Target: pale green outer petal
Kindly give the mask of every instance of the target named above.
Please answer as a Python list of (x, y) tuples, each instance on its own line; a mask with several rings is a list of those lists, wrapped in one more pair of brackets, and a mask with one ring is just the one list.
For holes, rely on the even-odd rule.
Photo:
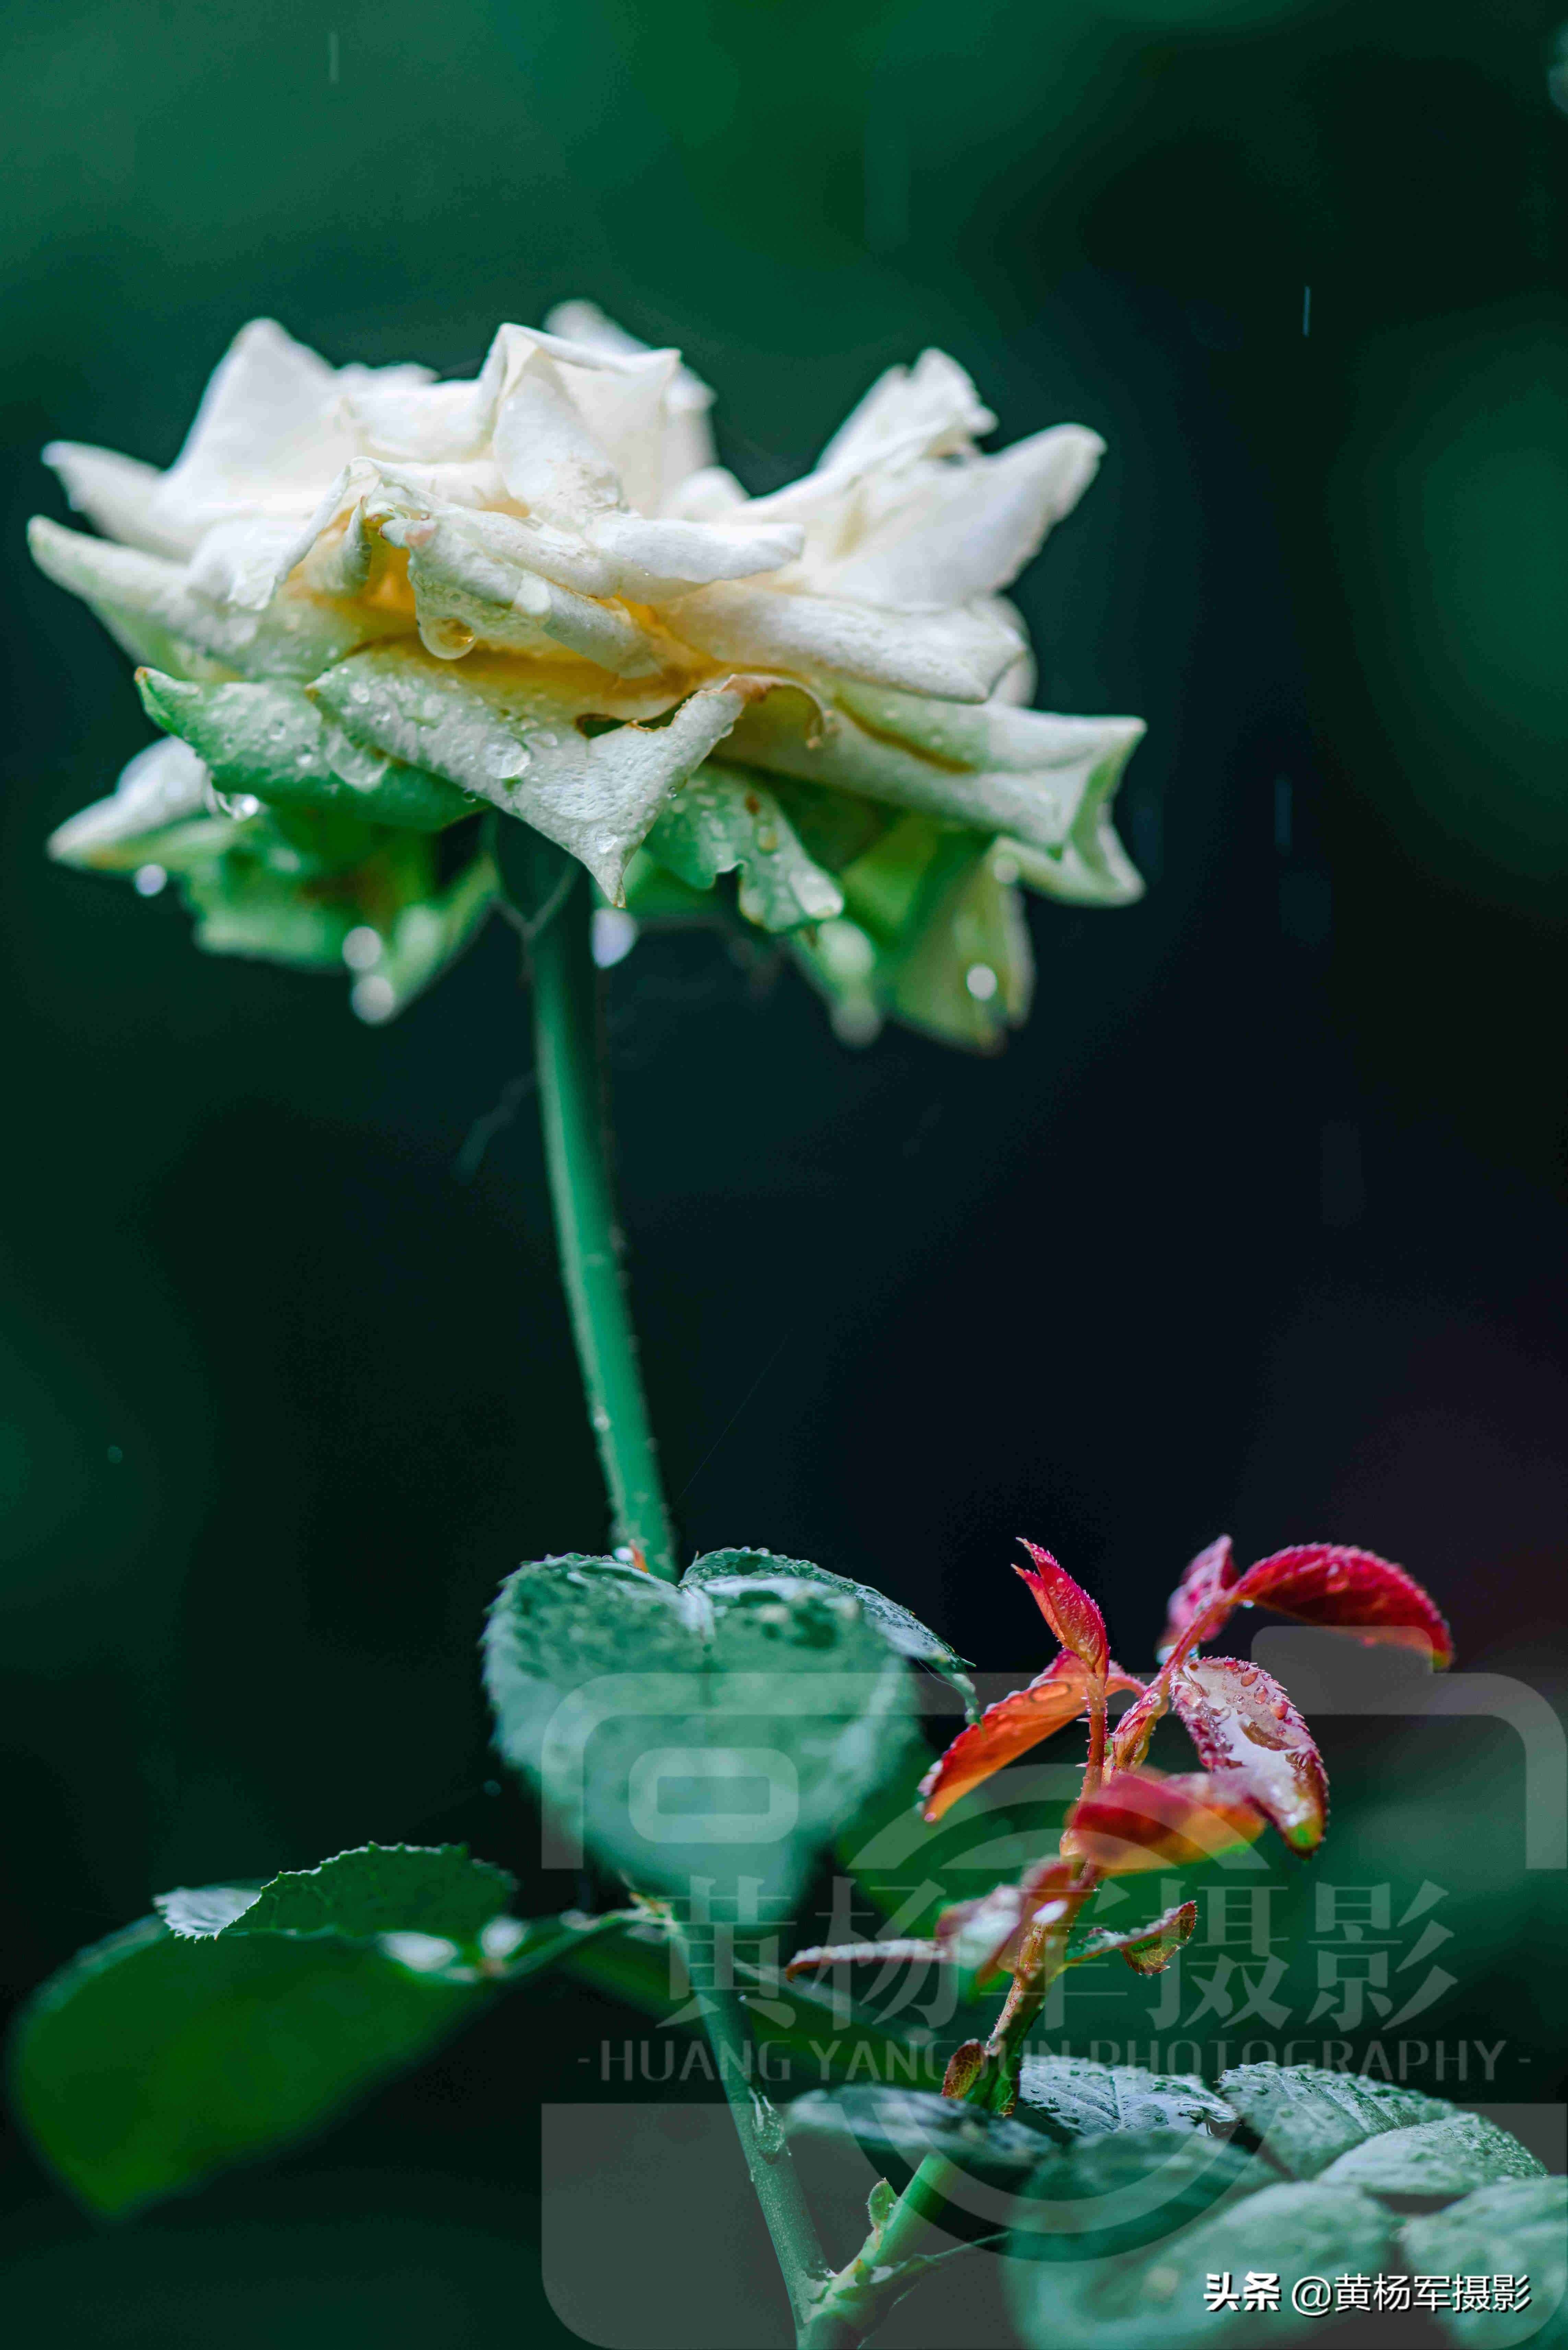
[(402, 646), (379, 648), (337, 665), (314, 682), (311, 695), (358, 740), (436, 774), (531, 824), (584, 864), (612, 902), (621, 902), (625, 868), (667, 798), (730, 730), (745, 702), (747, 687), (732, 682), (704, 688), (685, 699), (663, 725), (624, 724), (586, 738), (574, 721), (611, 699), (587, 681), (574, 689), (501, 660), (445, 664)]
[(676, 799), (661, 812), (647, 837), (646, 847), (666, 868), (695, 889), (710, 889), (721, 874), (740, 868), (739, 906), (743, 917), (765, 930), (779, 933), (840, 914), (845, 900), (836, 884), (808, 855), (774, 795), (757, 775), (709, 761), (681, 787)]
[(1099, 436), (1077, 425), (1061, 425), (1021, 442), (1001, 453), (962, 464), (926, 465), (909, 477), (909, 495), (866, 531), (845, 561), (802, 567), (824, 589), (895, 607), (944, 607), (970, 603), (1006, 587), (1038, 551), (1051, 527), (1071, 509), (1093, 478), (1105, 447)]
[(749, 707), (729, 746), (733, 759), (818, 781), (898, 806), (929, 813), (984, 832), (1008, 834), (1033, 848), (1057, 850), (1073, 835), (1086, 796), (1098, 810), (1107, 805), (1127, 759), (1145, 732), (1143, 722), (1131, 718), (1076, 719), (1028, 711), (993, 701), (974, 708), (834, 681), (826, 687), (832, 707), (826, 722), (804, 694), (780, 690)]
[(153, 497), (163, 477), (158, 469), (115, 452), (58, 441), (45, 445), (43, 460), (57, 474), (73, 509), (85, 515), (99, 530), (119, 541), (166, 557), (181, 559), (192, 553), (199, 534), (161, 524), (154, 515)]
[(204, 763), (185, 742), (170, 737), (150, 744), (128, 763), (112, 795), (79, 811), (52, 833), (47, 845), (49, 857), (69, 865), (120, 871), (144, 862), (146, 837), (205, 813), (210, 777)]
[(981, 403), (968, 372), (944, 353), (929, 348), (911, 369), (895, 365), (880, 377), (823, 450), (816, 473), (852, 473), (909, 455), (940, 456), (966, 452), (973, 440), (993, 430), (997, 420)]
[[(334, 602), (291, 587), (279, 594), (263, 614), (226, 609), (190, 589), (182, 567), (151, 555), (68, 531), (39, 516), (29, 526), (29, 544), (36, 561), (52, 580), (91, 603), (123, 642), (129, 636), (140, 654), (147, 629), (174, 639), (234, 671), (254, 677), (292, 677), (304, 681), (371, 639), (408, 630), (404, 616), (363, 604)], [(164, 660), (152, 653), (160, 667), (187, 667)]]
[(431, 900), (405, 907), (398, 913), (379, 961), (353, 989), (351, 1002), (356, 1014), (369, 1024), (379, 1024), (399, 1014), (431, 985), (466, 950), (479, 933), (497, 899), (500, 886), (493, 864), (487, 856), (475, 858), (441, 894)]
[[(1033, 989), (1033, 963), (1026, 920), (1015, 889), (998, 881), (992, 863), (982, 859), (955, 887), (919, 930), (894, 980), (889, 995), (890, 1007), (899, 1019), (944, 1041), (983, 1052), (998, 1050), (1007, 1026), (1021, 1026), (1027, 1017)], [(993, 994), (977, 994), (971, 979), (988, 972), (998, 983)]]
[(672, 622), (682, 640), (737, 667), (837, 673), (846, 677), (963, 702), (981, 703), (1019, 656), (1019, 640), (992, 610), (961, 608), (937, 613), (891, 612), (863, 602), (725, 582), (701, 589), (682, 598)]
[(358, 744), (296, 685), (286, 682), (204, 684), (182, 682), (143, 669), (137, 679), (143, 703), (152, 720), (191, 746), (225, 793), (249, 792), (271, 804), (313, 807), (335, 805), (368, 820), (425, 833), (441, 830), (475, 810), (476, 801), (446, 780)]

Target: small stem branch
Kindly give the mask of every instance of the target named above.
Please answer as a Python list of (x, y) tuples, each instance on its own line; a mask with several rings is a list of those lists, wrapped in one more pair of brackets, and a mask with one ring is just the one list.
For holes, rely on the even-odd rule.
[(747, 2059), (749, 2048), (739, 2000), (732, 1987), (732, 1943), (726, 1929), (716, 1930), (713, 1985), (703, 1992), (704, 2023), (754, 2192), (776, 2254), (801, 2342), (816, 2341), (810, 2330), (818, 2293), (830, 2272), (778, 2115), (763, 2094), (753, 2086)]
[(606, 1119), (597, 980), (590, 951), (591, 906), (586, 876), (556, 851), (564, 868), (554, 889), (540, 893), (538, 920), (525, 925), (532, 982), (535, 1042), (547, 1166), (562, 1274), (589, 1410), (608, 1493), (616, 1542), (634, 1546), (651, 1573), (673, 1582), (679, 1571), (642, 1384), (621, 1263), (622, 1241), (616, 1212)]

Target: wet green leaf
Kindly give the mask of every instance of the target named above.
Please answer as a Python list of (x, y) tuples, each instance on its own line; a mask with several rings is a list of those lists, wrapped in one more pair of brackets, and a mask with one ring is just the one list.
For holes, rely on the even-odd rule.
[(475, 1942), (483, 1926), (504, 1910), (516, 1883), (504, 1870), (471, 1859), (463, 1846), (418, 1846), (369, 1845), (335, 1856), (312, 1870), (283, 1872), (251, 1894), (229, 1888), (182, 1889), (158, 1898), (156, 1908), (173, 1934), (184, 1939), (269, 1932), (366, 1939), (389, 1932), (416, 1932), (447, 1939), (462, 1948)]
[(1135, 2065), (1106, 2066), (1072, 2056), (1025, 2056), (1020, 2082), (1017, 2113), (1062, 2144), (1111, 2131), (1188, 2128), (1226, 2135), (1234, 2127), (1236, 2116), (1230, 2106), (1194, 2076), (1158, 2075)]
[(1338, 2157), (1321, 2175), (1326, 2183), (1354, 2186), (1381, 2195), (1418, 2196), (1457, 2195), (1500, 2179), (1540, 2177), (1544, 2168), (1515, 2137), (1480, 2114), (1460, 2111), (1444, 2118), (1369, 2137)]
[(1457, 2112), (1452, 2105), (1414, 2090), (1315, 2067), (1282, 2067), (1262, 2064), (1237, 2067), (1221, 2075), (1218, 2087), (1277, 2163), (1298, 2178), (1314, 2178), (1337, 2158), (1376, 2136), (1445, 2118)]
[(938, 2153), (967, 2171), (1020, 2185), (1040, 2162), (1041, 2144), (1038, 2133), (1018, 2119), (1005, 2119), (935, 2092), (856, 2084), (830, 2090), (814, 2090), (794, 2100), (787, 2110), (787, 2126), (793, 2135), (850, 2136), (875, 2162), (891, 2158), (913, 2170), (928, 2154)]
[(1226, 2141), (1190, 2129), (1153, 2127), (1081, 2137), (1038, 2163), (1015, 2219), (1008, 2250), (1014, 2257), (1084, 2261), (1137, 2250), (1199, 2218), (1225, 2196), (1274, 2181), (1257, 2158)]
[(929, 1669), (971, 1703), (975, 1698), (967, 1661), (904, 1607), (871, 1586), (806, 1562), (787, 1558), (759, 1549), (728, 1549), (702, 1555), (689, 1566), (681, 1579), (686, 1586), (741, 1576), (783, 1577), (807, 1581), (837, 1590), (855, 1598), (883, 1637), (898, 1654)]
[(1480, 2189), (1437, 2212), (1407, 2221), (1402, 2231), (1399, 2252), (1413, 2273), (1528, 2277), (1529, 2305), (1515, 2312), (1445, 2312), (1438, 2321), (1451, 2339), (1468, 2350), (1512, 2350), (1512, 2345), (1530, 2343), (1534, 2350), (1560, 2350), (1568, 2340), (1568, 2180), (1546, 2178), (1504, 2181)]
[(566, 1838), (566, 1865), (577, 1837), (639, 1887), (686, 1891), (696, 1876), (724, 1885), (755, 1877), (766, 1894), (791, 1898), (841, 1819), (899, 1767), (910, 1741), (909, 1675), (856, 1597), (802, 1580), (742, 1579), (675, 1587), (613, 1561), (573, 1556), (523, 1566), (507, 1580), (491, 1611), (485, 1639), (485, 1674), (502, 1752), (537, 1784)]
[[(1301, 2277), (1377, 2272), (1385, 2264), (1393, 2223), (1387, 2212), (1366, 2194), (1319, 2183), (1275, 2185), (1241, 2198), (1137, 2251), (1096, 2260), (1032, 2260), (1013, 2264), (1009, 2279), (1015, 2314), (1025, 2342), (1047, 2350), (1191, 2350), (1210, 2341), (1284, 2340), (1313, 2328), (1314, 2320), (1291, 2310), (1292, 2289)], [(1205, 2277), (1230, 2272), (1238, 2288), (1249, 2271), (1279, 2276), (1281, 2309), (1248, 2322), (1231, 2308), (1206, 2309)]]

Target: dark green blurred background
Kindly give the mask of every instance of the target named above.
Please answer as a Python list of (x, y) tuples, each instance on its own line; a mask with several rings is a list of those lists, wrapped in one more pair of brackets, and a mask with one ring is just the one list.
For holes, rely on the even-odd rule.
[[(1553, 15), (1521, 1), (1292, 0), (630, 0), (126, 8), (18, 0), (5, 78), (5, 947), (11, 982), (0, 1346), (0, 1715), (7, 1825), (0, 1955), (16, 1994), (171, 1884), (264, 1874), (370, 1837), (462, 1835), (528, 1875), (533, 1829), (521, 1802), (492, 1793), (472, 1647), (484, 1602), (517, 1558), (602, 1540), (528, 1100), (462, 1182), (463, 1140), (530, 1057), (504, 932), (389, 1032), (358, 1027), (337, 986), (192, 953), (177, 906), (44, 864), (41, 841), (148, 737), (121, 656), (22, 556), (26, 514), (64, 510), (35, 452), (53, 434), (171, 460), (208, 373), (239, 324), (267, 312), (331, 357), (472, 370), (495, 324), (584, 293), (715, 383), (725, 459), (757, 490), (801, 470), (878, 369), (936, 341), (971, 367), (1010, 437), (1074, 417), (1110, 442), (1099, 482), (1025, 585), (1047, 707), (1147, 715), (1122, 807), (1150, 896), (1121, 915), (1036, 909), (1037, 1011), (1001, 1064), (969, 1063), (899, 1033), (850, 1055), (793, 978), (759, 990), (703, 937), (643, 942), (611, 984), (623, 1180), (655, 1419), (691, 1544), (764, 1543), (883, 1584), (989, 1667), (1035, 1669), (1038, 1638), (1004, 1564), (1026, 1527), (1096, 1588), (1133, 1664), (1177, 1567), (1222, 1523), (1250, 1554), (1322, 1533), (1402, 1558), (1450, 1609), (1463, 1657), (1546, 1676), (1566, 1526), (1562, 1017), (1568, 816), (1562, 549), (1568, 536), (1567, 122), (1549, 99)], [(128, 2230), (89, 2228), (13, 2143), (4, 2173), (6, 2314), (16, 2340), (171, 2347), (567, 2338), (529, 2282), (538, 2097), (574, 2094), (573, 2052), (635, 2024), (566, 1988), (508, 2009), (337, 2137)], [(1536, 1987), (1552, 1944), (1507, 1891), (1519, 1855), (1517, 1746), (1482, 1724), (1428, 1747), (1396, 1729), (1330, 1738), (1345, 1815), (1400, 1819), (1443, 1855), (1457, 1903), (1487, 1911), (1441, 2028), (1511, 2034), (1509, 2096), (1544, 2095), (1554, 2033)]]

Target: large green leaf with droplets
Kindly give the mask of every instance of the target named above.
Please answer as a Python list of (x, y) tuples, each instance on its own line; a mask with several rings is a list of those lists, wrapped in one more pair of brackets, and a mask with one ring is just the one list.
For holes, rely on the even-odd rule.
[[(1196, 2350), (1210, 2342), (1285, 2340), (1311, 2330), (1314, 2320), (1292, 2311), (1291, 2291), (1301, 2277), (1377, 2273), (1386, 2264), (1394, 2226), (1391, 2215), (1368, 2195), (1320, 2182), (1282, 2184), (1250, 2192), (1243, 2178), (1238, 2199), (1227, 2200), (1194, 2224), (1183, 2219), (1180, 2198), (1172, 2198), (1178, 2224), (1136, 2249), (1096, 2259), (1021, 2258), (1009, 2265), (1009, 2282), (1015, 2317), (1025, 2343), (1049, 2350)], [(1206, 2309), (1205, 2279), (1227, 2272), (1239, 2286), (1249, 2272), (1276, 2275), (1281, 2287), (1281, 2309), (1248, 2320), (1231, 2308)], [(1021, 2230), (1016, 2249), (1026, 2256), (1037, 2248), (1027, 2230)]]
[(1560, 2178), (1508, 2180), (1481, 2188), (1437, 2212), (1407, 2220), (1398, 2247), (1404, 2263), (1416, 2274), (1528, 2278), (1528, 2305), (1517, 2311), (1458, 2311), (1440, 2313), (1438, 2323), (1461, 2350), (1510, 2350), (1528, 2343), (1532, 2350), (1561, 2350), (1568, 2341), (1568, 2182)]
[(686, 1587), (745, 1576), (805, 1580), (853, 1596), (895, 1652), (924, 1666), (946, 1680), (970, 1703), (975, 1696), (965, 1659), (904, 1607), (874, 1587), (806, 1562), (782, 1556), (762, 1549), (727, 1549), (701, 1555), (687, 1568), (680, 1581)]
[(524, 1566), (508, 1578), (492, 1609), (485, 1636), (485, 1677), (502, 1753), (541, 1789), (564, 1841), (558, 1860), (572, 1866), (580, 1846), (622, 1872), (634, 1886), (686, 1895), (699, 1878), (735, 1895), (749, 1879), (763, 1900), (790, 1901), (842, 1818), (897, 1772), (910, 1745), (911, 1694), (907, 1669), (856, 1596), (805, 1579), (733, 1578), (676, 1587), (612, 1560), (570, 1556)]
[(217, 1886), (163, 1896), (161, 1916), (146, 1918), (79, 1954), (41, 1988), (19, 2016), (11, 2048), (16, 2107), (45, 2158), (80, 2199), (103, 2211), (123, 2212), (291, 2142), (431, 2050), (481, 2007), (501, 1981), (516, 1981), (577, 1947), (584, 1930), (553, 1920), (524, 1923), (498, 1918), (513, 1886), (509, 1877), (452, 1847), (363, 1847), (310, 1871), (287, 1872), (262, 1888)]
[(1416, 2090), (1317, 2067), (1258, 2064), (1236, 2067), (1221, 2075), (1219, 2089), (1281, 2167), (1300, 2178), (1314, 2178), (1343, 2154), (1378, 2135), (1448, 2117), (1457, 2110), (1452, 2105)]

